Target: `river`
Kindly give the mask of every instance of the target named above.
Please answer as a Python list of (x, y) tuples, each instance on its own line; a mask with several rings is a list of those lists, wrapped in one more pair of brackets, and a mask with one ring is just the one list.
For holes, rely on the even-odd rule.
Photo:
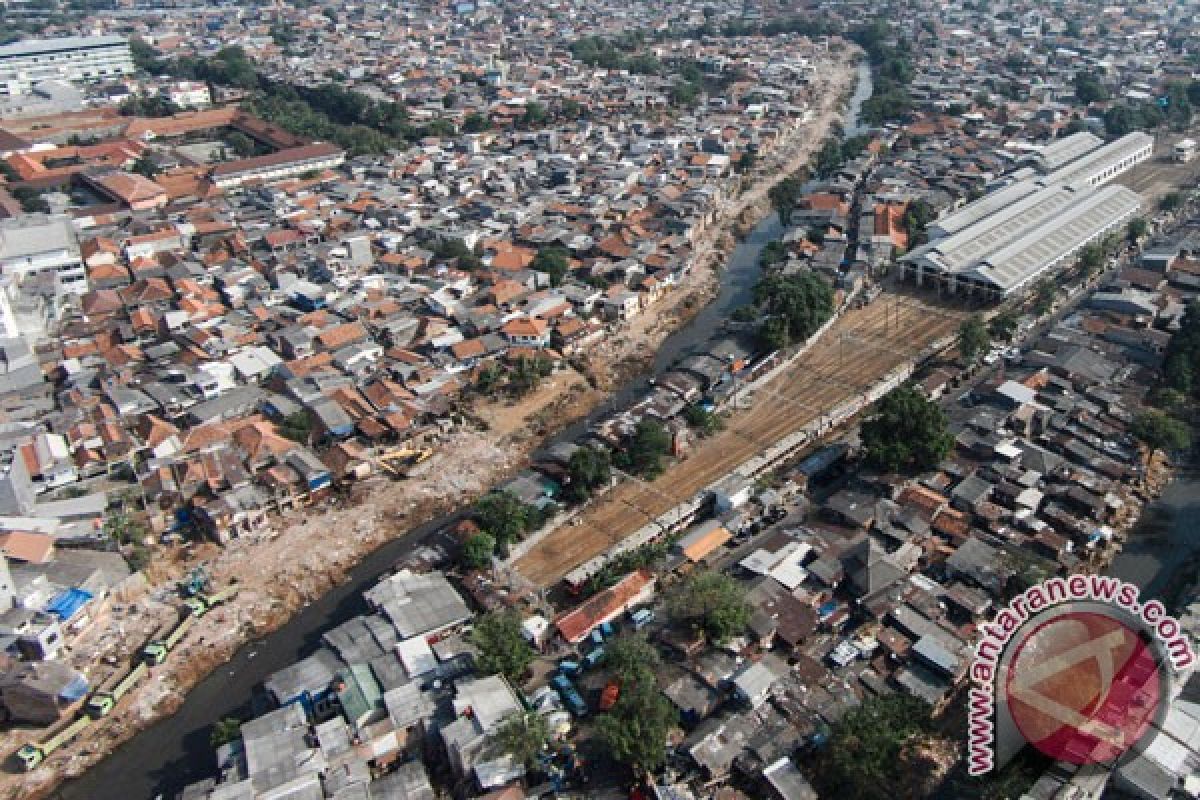
[(1144, 509), (1142, 518), (1156, 521), (1161, 524), (1147, 526), (1151, 530), (1143, 530), (1141, 525), (1129, 534), (1122, 550), (1113, 561), (1107, 573), (1140, 586), (1143, 597), (1158, 596), (1167, 588), (1176, 572), (1200, 551), (1200, 536), (1196, 533), (1200, 522), (1200, 474), (1193, 468), (1184, 468), (1174, 477), (1159, 497)]
[[(269, 675), (310, 654), (319, 646), (323, 632), (367, 610), (362, 593), (430, 536), (457, 518), (454, 514), (415, 528), (371, 553), (350, 572), (350, 579), (298, 613), (276, 632), (242, 647), (227, 664), (213, 672), (190, 691), (178, 712), (140, 732), (80, 778), (61, 785), (51, 796), (57, 800), (126, 800), (176, 795), (187, 785), (213, 775), (216, 766), (208, 739), (212, 724), (228, 715), (244, 718), (261, 709), (261, 684)], [(780, 236), (783, 227), (774, 212), (762, 220), (734, 250), (720, 274), (720, 287), (715, 298), (684, 326), (668, 337), (656, 353), (651, 374), (661, 374), (683, 357), (702, 348), (733, 310), (749, 302), (759, 275), (758, 258), (765, 245)], [(871, 73), (864, 64), (858, 70), (858, 83), (846, 115), (846, 131), (859, 131), (858, 112), (871, 91)], [(619, 390), (588, 418), (592, 419), (626, 403), (648, 387), (648, 375)], [(578, 423), (556, 434), (552, 442), (576, 438), (587, 423)]]

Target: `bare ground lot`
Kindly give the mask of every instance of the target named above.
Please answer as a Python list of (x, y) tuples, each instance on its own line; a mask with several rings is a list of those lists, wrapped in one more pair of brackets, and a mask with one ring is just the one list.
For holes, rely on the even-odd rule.
[(630, 480), (616, 487), (593, 507), (580, 514), (577, 523), (552, 532), (514, 564), (523, 577), (539, 587), (549, 586), (579, 565), (601, 553), (769, 446), (815, 420), (820, 414), (861, 393), (924, 348), (956, 330), (966, 313), (941, 308), (922, 300), (885, 295), (867, 308), (848, 312), (808, 352), (758, 394), (751, 409), (735, 412), (722, 432), (701, 441), (686, 457), (650, 484)]

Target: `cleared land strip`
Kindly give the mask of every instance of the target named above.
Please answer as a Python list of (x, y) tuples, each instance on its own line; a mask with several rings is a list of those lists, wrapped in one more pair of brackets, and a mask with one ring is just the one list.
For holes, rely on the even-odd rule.
[(549, 586), (577, 566), (602, 553), (655, 518), (687, 500), (773, 443), (795, 432), (844, 401), (856, 397), (926, 347), (956, 330), (965, 315), (910, 298), (887, 294), (866, 308), (848, 312), (803, 356), (755, 396), (752, 407), (735, 413), (721, 433), (699, 442), (692, 452), (650, 484), (627, 480), (578, 517), (578, 523), (554, 530), (514, 564), (522, 576), (537, 586)]

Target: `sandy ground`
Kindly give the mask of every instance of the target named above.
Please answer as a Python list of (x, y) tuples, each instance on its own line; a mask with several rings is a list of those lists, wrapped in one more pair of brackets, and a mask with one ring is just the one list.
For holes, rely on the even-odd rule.
[[(340, 583), (360, 559), (395, 536), (443, 512), (459, 507), (523, 466), (531, 449), (548, 433), (588, 413), (612, 389), (645, 368), (659, 343), (700, 309), (717, 290), (716, 265), (732, 246), (734, 228), (767, 212), (766, 193), (778, 180), (804, 166), (838, 117), (840, 100), (853, 85), (855, 71), (848, 55), (823, 73), (828, 83), (816, 101), (815, 118), (780, 145), (753, 174), (755, 185), (733, 200), (698, 241), (690, 276), (649, 310), (607, 336), (602, 347), (593, 348), (586, 369), (592, 381), (572, 369), (558, 372), (530, 395), (514, 403), (506, 401), (477, 402), (472, 413), (486, 421), (487, 430), (461, 429), (444, 436), (433, 459), (409, 479), (397, 483), (377, 476), (361, 492), (365, 499), (347, 508), (329, 505), (274, 518), (268, 531), (236, 540), (223, 548), (209, 545), (171, 554), (151, 570), (154, 586), (138, 601), (118, 606), (108, 624), (97, 627), (92, 645), (77, 648), (75, 664), (84, 667), (107, 654), (113, 663), (89, 670), (95, 685), (118, 668), (160, 626), (177, 618), (174, 583), (197, 564), (204, 564), (218, 587), (237, 581), (243, 588), (233, 601), (201, 618), (179, 646), (176, 655), (140, 684), (117, 709), (30, 774), (0, 773), (0, 799), (23, 800), (46, 796), (60, 780), (80, 774), (135, 732), (179, 707), (187, 690), (231, 657), (240, 645), (280, 627), (298, 609)], [(8, 753), (45, 735), (42, 731), (23, 729), (0, 734), (0, 751)]]

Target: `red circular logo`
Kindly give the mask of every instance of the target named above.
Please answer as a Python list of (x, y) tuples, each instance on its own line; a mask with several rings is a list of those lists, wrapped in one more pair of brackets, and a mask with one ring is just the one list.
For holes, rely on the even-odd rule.
[(1062, 614), (1034, 628), (1019, 644), (1008, 667), (1005, 689), (1009, 712), (1021, 735), (1039, 750), (1053, 758), (1079, 764), (1110, 761), (1136, 745), (1154, 722), (1165, 692), (1164, 663), (1143, 635), (1116, 619), (1101, 613), (1077, 612)]

